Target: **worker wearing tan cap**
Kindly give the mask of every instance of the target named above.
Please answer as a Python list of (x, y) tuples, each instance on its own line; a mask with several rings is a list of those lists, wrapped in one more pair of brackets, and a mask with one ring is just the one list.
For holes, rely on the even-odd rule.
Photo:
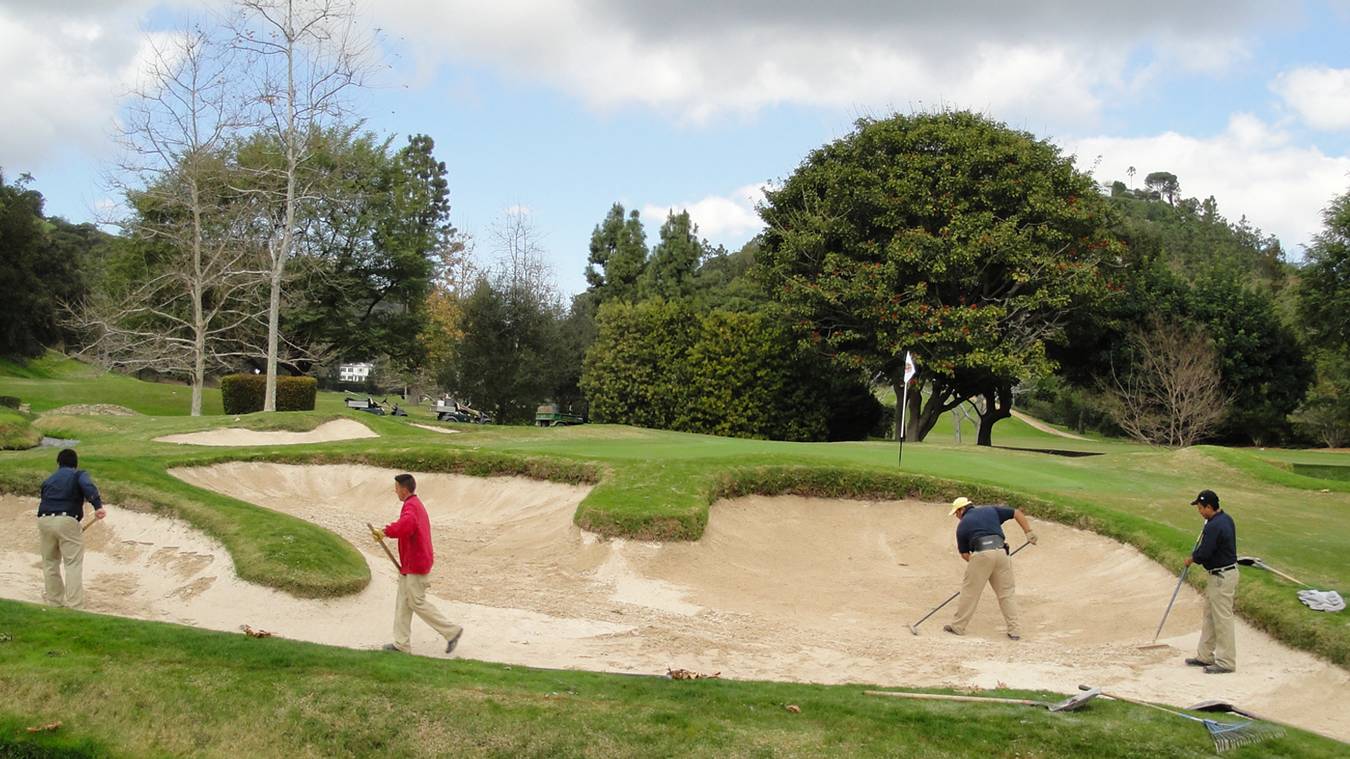
[(949, 514), (959, 519), (956, 535), (958, 550), (967, 564), (955, 619), (942, 629), (956, 635), (963, 635), (974, 613), (986, 582), (993, 588), (1006, 623), (1008, 638), (1020, 641), (1020, 621), (1016, 601), (1014, 575), (1001, 523), (1014, 519), (1024, 532), (1027, 542), (1036, 545), (1037, 539), (1023, 510), (993, 505), (974, 506), (967, 497), (959, 497), (952, 502)]

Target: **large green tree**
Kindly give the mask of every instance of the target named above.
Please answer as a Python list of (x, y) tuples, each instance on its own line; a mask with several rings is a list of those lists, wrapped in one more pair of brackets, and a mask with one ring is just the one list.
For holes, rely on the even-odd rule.
[(771, 291), (814, 345), (844, 366), (888, 376), (898, 395), (903, 388), (903, 354), (913, 350), (919, 365), (917, 385), (910, 394), (909, 440), (922, 439), (943, 412), (976, 395), (987, 399), (979, 441), (989, 445), (993, 423), (1009, 414), (1012, 384), (1047, 374), (1052, 368), (1046, 345), (1058, 339), (1067, 313), (1096, 299), (1105, 284), (1100, 265), (1119, 256), (1118, 242), (1107, 232), (1105, 202), (1092, 180), (1051, 144), (969, 111), (859, 119), (853, 133), (811, 152), (792, 175), (768, 193), (760, 212), (767, 225), (761, 259)]
[(621, 204), (615, 203), (600, 224), (595, 227), (590, 242), (588, 263), (585, 274), (589, 287), (590, 299), (595, 306), (610, 300), (635, 300), (645, 270), (649, 253), (639, 211), (635, 209), (627, 213)]
[(1335, 198), (1324, 212), (1324, 229), (1315, 238), (1308, 250), (1300, 275), (1298, 310), (1309, 342), (1320, 348), (1345, 354), (1350, 353), (1350, 192)]
[(645, 297), (653, 297), (674, 300), (690, 297), (696, 289), (695, 274), (707, 254), (707, 245), (697, 237), (697, 227), (692, 221), (687, 210), (676, 213), (672, 210), (668, 215), (659, 232), (659, 242), (653, 249), (639, 291)]
[[(85, 286), (80, 269), (81, 245), (66, 234), (73, 228), (59, 220), (46, 220), (43, 215), (43, 196), (29, 186), (30, 178), (22, 175), (17, 182), (9, 183), (0, 171), (0, 260), (0, 289), (5, 295), (0, 301), (0, 355), (27, 357), (39, 355), (48, 346), (60, 341), (63, 336), (60, 315), (63, 304), (72, 303), (84, 295)], [(86, 240), (101, 242), (96, 233)]]
[[(387, 360), (398, 371), (417, 365), (425, 348), (419, 337), (427, 320), (425, 305), (440, 254), (456, 244), (457, 232), (448, 220), (450, 206), (445, 164), (434, 157), (434, 141), (423, 135), (412, 136), (406, 146), (394, 151), (389, 140), (348, 126), (312, 132), (306, 145), (308, 167), (323, 180), (296, 210), (300, 225), (295, 258), (291, 265), (280, 329), (286, 338), (278, 353), (283, 366), (297, 372), (341, 360)], [(256, 176), (266, 179), (278, 175), (261, 167), (285, 161), (281, 145), (265, 135), (256, 137), (240, 148), (241, 160)], [(284, 207), (275, 202), (265, 212), (281, 215)], [(261, 193), (260, 197), (275, 198), (277, 193)]]

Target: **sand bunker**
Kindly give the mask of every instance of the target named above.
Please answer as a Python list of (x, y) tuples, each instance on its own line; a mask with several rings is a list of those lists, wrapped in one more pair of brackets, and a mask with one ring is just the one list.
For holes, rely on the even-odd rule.
[[(1148, 641), (1174, 584), (1174, 576), (1136, 552), (1095, 535), (1052, 524), (1037, 524), (1042, 543), (1015, 558), (1026, 637), (1016, 644), (1005, 639), (996, 605), (987, 593), (966, 638), (941, 633), (951, 607), (928, 621), (917, 638), (905, 627), (958, 587), (963, 564), (953, 549), (953, 522), (943, 506), (913, 502), (859, 502), (791, 497), (737, 499), (714, 505), (706, 534), (699, 542), (666, 544), (600, 539), (573, 526), (571, 516), (587, 489), (524, 480), (425, 474), (417, 477), (432, 520), (438, 559), (431, 592), (450, 617), (467, 627), (456, 656), (528, 665), (652, 673), (674, 666), (736, 678), (918, 686), (1045, 688), (1068, 693), (1082, 681), (1141, 698), (1179, 704), (1220, 697), (1280, 719), (1343, 739), (1350, 738), (1350, 714), (1324, 706), (1350, 698), (1350, 678), (1345, 671), (1280, 644), (1246, 625), (1239, 627), (1239, 673), (1216, 678), (1180, 664), (1198, 638), (1201, 599), (1185, 588), (1163, 634), (1174, 649), (1140, 651), (1137, 645)], [(356, 596), (320, 601), (299, 599), (238, 581), (221, 547), (172, 520), (115, 510), (105, 524), (91, 529), (86, 582), (89, 609), (234, 631), (243, 623), (301, 640), (373, 648), (388, 640), (394, 594), (394, 570), (365, 533), (364, 522), (390, 522), (399, 510), (389, 491), (393, 471), (367, 467), (233, 463), (174, 473), (187, 481), (333, 528), (365, 554), (374, 575), (370, 587)], [(0, 509), (0, 593), (32, 602), (40, 597), (31, 499), (3, 498)], [(440, 656), (434, 632), (414, 621), (413, 647), (418, 653)]]
[(155, 438), (156, 442), (206, 446), (237, 446), (292, 445), (378, 437), (378, 435), (365, 426), (353, 420), (341, 419), (324, 423), (309, 432), (259, 431), (240, 428), (230, 428), (164, 436)]

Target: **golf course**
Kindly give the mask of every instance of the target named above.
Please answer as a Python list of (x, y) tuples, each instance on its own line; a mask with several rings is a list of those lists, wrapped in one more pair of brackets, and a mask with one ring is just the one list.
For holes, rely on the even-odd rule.
[[(1183, 665), (1198, 637), (1203, 573), (1190, 573), (1155, 647), (1148, 648), (1201, 522), (1189, 503), (1198, 489), (1214, 488), (1240, 527), (1240, 551), (1321, 590), (1346, 588), (1350, 484), (1335, 476), (1350, 453), (1199, 447), (1164, 449), (1105, 439), (1072, 439), (1015, 418), (1000, 422), (997, 448), (955, 443), (950, 425), (905, 448), (900, 467), (894, 442), (780, 443), (602, 425), (544, 428), (438, 423), (425, 407), (404, 418), (350, 412), (340, 394), (320, 393), (315, 412), (223, 416), (218, 392), (207, 391), (206, 416), (189, 418), (186, 387), (136, 381), (51, 354), (34, 362), (0, 364), (0, 392), (30, 404), (13, 424), (74, 445), (108, 503), (108, 517), (86, 532), (85, 612), (44, 607), (32, 515), (38, 486), (54, 467), (54, 447), (0, 452), (0, 688), (0, 756), (449, 755), (1204, 756), (1215, 749), (1203, 725), (1141, 706), (1098, 697), (1071, 714), (1018, 705), (876, 698), (869, 688), (1061, 701), (1082, 685), (1174, 708), (1220, 699), (1285, 726), (1285, 735), (1233, 750), (1232, 756), (1343, 756), (1350, 723), (1340, 704), (1350, 695), (1350, 629), (1343, 614), (1312, 612), (1297, 600), (1295, 585), (1270, 572), (1244, 567), (1237, 600), (1239, 671), (1215, 678)], [(1041, 539), (1016, 557), (1024, 640), (1008, 641), (989, 593), (964, 638), (942, 633), (950, 606), (912, 631), (909, 626), (961, 586), (947, 505), (957, 495), (1024, 508)], [(466, 632), (453, 657), (445, 657), (430, 629), (414, 625), (413, 657), (385, 653), (397, 572), (364, 527), (395, 519), (394, 473), (416, 474), (437, 542), (431, 596)], [(717, 676), (683, 681), (670, 673)]]

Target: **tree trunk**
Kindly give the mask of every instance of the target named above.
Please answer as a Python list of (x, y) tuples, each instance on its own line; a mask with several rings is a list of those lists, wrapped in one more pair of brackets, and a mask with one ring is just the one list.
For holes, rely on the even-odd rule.
[(992, 428), (997, 421), (1011, 416), (1012, 402), (1012, 388), (1010, 383), (1000, 383), (986, 389), (983, 394), (985, 400), (984, 409), (979, 417), (980, 421), (977, 444), (983, 446), (992, 446)]
[(276, 412), (276, 389), (279, 325), (280, 287), (281, 274), (274, 268), (270, 283), (265, 392), (263, 411), (268, 412)]

